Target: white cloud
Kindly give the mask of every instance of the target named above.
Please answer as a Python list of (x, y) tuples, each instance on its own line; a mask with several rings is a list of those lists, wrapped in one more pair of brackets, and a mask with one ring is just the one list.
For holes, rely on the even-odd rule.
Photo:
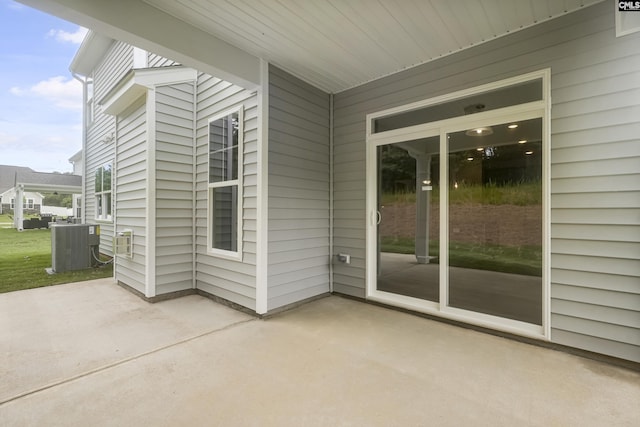
[(75, 44), (80, 44), (83, 40), (88, 31), (87, 29), (82, 27), (78, 27), (76, 31), (72, 33), (63, 30), (57, 29), (51, 29), (46, 35), (55, 39), (60, 42), (69, 42)]
[(11, 87), (9, 90), (10, 93), (17, 96), (23, 96), (24, 94), (24, 90), (18, 87)]
[(54, 106), (64, 109), (82, 111), (82, 87), (81, 83), (74, 79), (70, 78), (68, 79), (62, 76), (56, 76), (39, 82), (28, 89), (24, 89), (19, 87), (13, 87), (9, 90), (12, 95), (21, 96), (29, 95), (46, 99), (51, 102)]

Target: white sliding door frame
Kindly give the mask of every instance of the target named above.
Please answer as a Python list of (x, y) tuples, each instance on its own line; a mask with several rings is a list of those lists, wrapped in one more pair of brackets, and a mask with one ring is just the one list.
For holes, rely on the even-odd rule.
[[(366, 299), (493, 329), (538, 339), (550, 340), (550, 127), (550, 70), (545, 70), (440, 97), (367, 115), (366, 174), (367, 225), (366, 232), (367, 241), (366, 248), (367, 265), (366, 282)], [(440, 184), (440, 268), (439, 272), (440, 292), (439, 303), (378, 290), (377, 285), (378, 255), (377, 250), (377, 225), (378, 221), (377, 204), (378, 193), (377, 182), (378, 177), (377, 150), (380, 146), (436, 136), (440, 137), (440, 183), (448, 183), (448, 151), (447, 134), (483, 126), (494, 126), (502, 123), (523, 121), (537, 118), (542, 118), (542, 194), (542, 253), (542, 326), (510, 319), (452, 307), (448, 305), (448, 246), (449, 242), (448, 223), (448, 186)], [(373, 133), (373, 124), (376, 119), (448, 100), (452, 100), (535, 79), (542, 79), (542, 100), (454, 118), (377, 133)]]

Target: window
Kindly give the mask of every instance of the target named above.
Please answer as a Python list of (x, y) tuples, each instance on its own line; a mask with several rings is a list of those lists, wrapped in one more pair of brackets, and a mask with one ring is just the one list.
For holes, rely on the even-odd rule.
[(27, 209), (33, 209), (34, 207), (34, 199), (30, 198), (27, 200), (26, 206), (27, 204)]
[(236, 256), (241, 253), (241, 232), (242, 228), (240, 211), (242, 197), (241, 192), (243, 115), (241, 109), (211, 119), (208, 126), (209, 144), (208, 181), (208, 252)]
[(416, 107), (382, 116), (373, 120), (373, 133), (379, 133), (442, 120), (513, 106), (542, 100), (542, 91), (543, 83), (541, 78), (489, 90), (441, 102), (437, 100), (421, 106), (422, 102), (418, 102)]
[(103, 220), (111, 220), (112, 216), (112, 165), (109, 163), (98, 168), (95, 173), (95, 187), (96, 209), (96, 219)]
[(11, 209), (15, 209), (15, 198), (11, 198), (10, 203), (10, 207)]

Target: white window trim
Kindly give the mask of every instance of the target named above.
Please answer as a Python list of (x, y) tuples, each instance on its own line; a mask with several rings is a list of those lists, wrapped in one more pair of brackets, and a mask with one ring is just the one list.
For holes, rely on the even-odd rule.
[[(105, 166), (111, 166), (111, 190), (107, 191), (95, 192), (95, 181), (94, 184), (94, 194), (95, 206), (94, 219), (98, 222), (109, 223), (113, 223), (114, 200), (113, 193), (114, 171), (113, 166), (113, 162), (106, 162), (99, 167), (104, 171)], [(111, 203), (110, 205), (111, 209), (111, 213), (104, 217), (98, 214), (98, 205), (97, 201), (98, 197), (107, 194), (108, 192), (111, 196)], [(95, 179), (95, 171), (94, 173), (94, 181)]]
[[(551, 105), (550, 68), (449, 94), (369, 114), (366, 118), (366, 204), (367, 208), (366, 251), (367, 266), (366, 277), (366, 298), (371, 300), (437, 316), (532, 338), (547, 340), (551, 340), (550, 289), (550, 138)], [(446, 137), (447, 133), (471, 127), (470, 121), (476, 121), (484, 125), (493, 121), (497, 124), (512, 120), (522, 120), (538, 117), (542, 118), (543, 134), (543, 164), (542, 168), (543, 184), (543, 220), (542, 326), (534, 325), (518, 321), (455, 308), (441, 302), (447, 300), (447, 285), (446, 268), (440, 271), (440, 303), (377, 290), (377, 256), (376, 249), (377, 229), (376, 207), (377, 196), (376, 175), (377, 171), (376, 150), (378, 146), (416, 138), (440, 135), (440, 148), (441, 164), (445, 164), (447, 158)], [(542, 78), (543, 101), (532, 102), (474, 114), (471, 120), (467, 115), (379, 133), (373, 133), (374, 119), (476, 94), (539, 78)], [(440, 231), (447, 235), (448, 224), (446, 188), (440, 200)], [(443, 264), (448, 265), (446, 257), (448, 239), (440, 239)], [(446, 182), (446, 168), (441, 168), (441, 181)]]
[(34, 209), (35, 206), (35, 202), (33, 198), (27, 198), (26, 201), (26, 208), (29, 209)]
[[(218, 257), (234, 260), (242, 260), (243, 254), (243, 187), (244, 135), (244, 110), (242, 105), (232, 109), (226, 110), (210, 118), (207, 123), (207, 230), (207, 254)], [(238, 113), (238, 153), (236, 161), (238, 162), (238, 177), (234, 180), (209, 183), (210, 160), (209, 149), (210, 144), (209, 137), (209, 126), (213, 122), (235, 113)], [(238, 189), (237, 192), (237, 251), (230, 251), (216, 248), (212, 248), (213, 236), (212, 237), (213, 230), (211, 226), (213, 214), (212, 203), (212, 189), (232, 186), (236, 185)]]

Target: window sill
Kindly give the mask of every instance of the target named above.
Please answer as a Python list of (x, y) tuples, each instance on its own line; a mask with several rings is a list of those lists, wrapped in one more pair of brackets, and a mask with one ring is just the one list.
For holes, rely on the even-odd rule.
[(235, 261), (242, 262), (242, 252), (234, 252), (222, 250), (212, 249), (207, 249), (207, 255), (214, 257), (219, 258)]

